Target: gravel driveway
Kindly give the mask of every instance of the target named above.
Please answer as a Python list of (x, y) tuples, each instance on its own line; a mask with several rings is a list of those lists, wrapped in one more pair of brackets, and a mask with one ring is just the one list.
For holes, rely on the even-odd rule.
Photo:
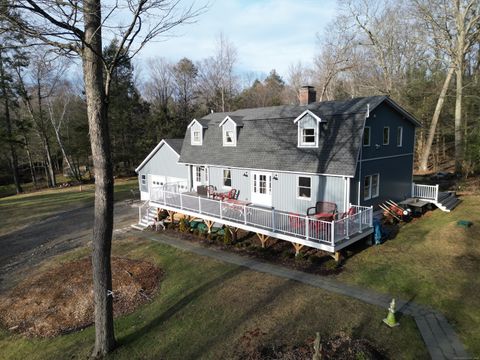
[[(93, 223), (93, 204), (77, 208), (58, 213), (39, 222), (34, 223), (5, 235), (0, 236), (0, 293), (14, 285), (28, 269), (51, 257), (81, 246), (87, 245), (91, 238)], [(114, 212), (114, 228), (118, 229), (129, 225), (137, 221), (138, 211), (136, 206), (122, 202), (116, 202)]]

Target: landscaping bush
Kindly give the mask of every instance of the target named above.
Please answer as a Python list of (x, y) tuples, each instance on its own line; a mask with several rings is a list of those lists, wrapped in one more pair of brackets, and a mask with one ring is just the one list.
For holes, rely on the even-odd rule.
[(179, 231), (183, 233), (185, 233), (189, 231), (190, 227), (189, 228), (189, 223), (186, 218), (182, 218), (179, 223)]
[(224, 230), (223, 241), (225, 245), (229, 245), (232, 244), (232, 236), (230, 231), (226, 228)]

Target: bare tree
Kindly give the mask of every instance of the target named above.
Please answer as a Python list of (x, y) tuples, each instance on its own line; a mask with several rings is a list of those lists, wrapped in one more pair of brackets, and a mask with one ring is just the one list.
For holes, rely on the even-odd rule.
[(312, 70), (304, 65), (303, 63), (299, 62), (295, 64), (290, 64), (288, 68), (287, 73), (286, 81), (287, 85), (285, 86), (284, 95), (286, 103), (293, 104), (299, 104), (299, 89), (303, 86), (310, 85), (312, 82)]
[(445, 54), (450, 64), (431, 124), (429, 135), (425, 149), (421, 159), (420, 168), (426, 170), (440, 111), (444, 101), (445, 95), (454, 72), (456, 80), (455, 121), (455, 170), (461, 172), (463, 153), (462, 112), (463, 82), (465, 57), (473, 45), (478, 41), (480, 34), (480, 2), (476, 0), (456, 0), (449, 2), (438, 0), (414, 0), (416, 11), (421, 17), (429, 31), (434, 45)]
[[(115, 348), (115, 341), (113, 325), (111, 263), (111, 244), (113, 224), (113, 172), (111, 159), (108, 121), (108, 99), (112, 74), (122, 57), (132, 58), (151, 40), (168, 32), (179, 25), (192, 22), (205, 8), (195, 8), (191, 5), (183, 9), (179, 0), (129, 0), (122, 2), (109, 3), (103, 6), (100, 0), (68, 1), (44, 0), (16, 0), (1, 6), (1, 16), (9, 22), (11, 27), (31, 38), (52, 47), (57, 51), (69, 56), (78, 55), (82, 61), (92, 155), (95, 172), (95, 211), (93, 235), (93, 254), (92, 258), (95, 310), (95, 325), (96, 335), (93, 356), (103, 356)], [(107, 61), (102, 54), (102, 33), (119, 38), (118, 51)], [(117, 23), (120, 16), (126, 24)]]

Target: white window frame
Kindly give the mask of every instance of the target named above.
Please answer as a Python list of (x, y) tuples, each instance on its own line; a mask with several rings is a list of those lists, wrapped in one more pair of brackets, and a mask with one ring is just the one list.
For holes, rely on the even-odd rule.
[[(191, 131), (191, 145), (196, 146), (201, 146), (203, 143), (203, 133), (202, 135), (203, 129), (201, 128), (199, 129), (198, 127), (192, 126)], [(199, 133), (199, 141), (196, 141), (195, 138), (195, 133)]]
[[(364, 129), (364, 133), (362, 139), (362, 143), (364, 147), (369, 147), (371, 144), (371, 127), (369, 126), (365, 126)], [(365, 144), (365, 133), (368, 128), (368, 142), (369, 143)]]
[[(390, 139), (390, 128), (389, 126), (385, 126), (383, 129), (382, 136), (382, 144), (385, 145), (389, 145)], [(385, 139), (385, 130), (387, 130), (387, 138), (385, 142)]]
[(147, 185), (147, 182), (146, 175), (142, 174), (141, 177), (141, 185)]
[(397, 127), (396, 145), (398, 147), (402, 147), (403, 145), (403, 128), (404, 127), (401, 126)]
[[(227, 169), (225, 168), (223, 169), (222, 170), (222, 188), (227, 189), (231, 189), (232, 187), (232, 173), (231, 169)], [(225, 185), (225, 178), (226, 180), (225, 173), (227, 171), (228, 171), (230, 175), (230, 185)]]
[[(318, 144), (319, 122), (316, 123), (318, 124), (314, 127), (302, 127), (301, 125), (301, 121), (299, 121), (298, 124), (298, 144), (297, 144), (299, 148), (317, 148)], [(314, 131), (314, 139), (315, 139), (313, 143), (308, 142), (304, 142), (303, 139), (304, 138), (303, 131), (309, 129), (313, 129)]]
[(200, 166), (196, 166), (195, 169), (195, 179), (197, 183), (201, 183), (202, 181), (202, 169), (204, 169)]
[[(227, 129), (223, 128), (223, 146), (228, 146), (235, 147), (236, 145), (236, 126), (234, 130), (225, 130)], [(232, 134), (231, 138), (232, 140), (231, 142), (227, 141), (227, 133), (229, 132), (233, 133)]]
[[(309, 201), (312, 199), (312, 190), (313, 192), (312, 183), (312, 176), (298, 175), (297, 174), (296, 189), (296, 198), (300, 200), (304, 200)], [(309, 178), (310, 180), (310, 197), (301, 197), (300, 194), (300, 178)], [(304, 188), (304, 186), (301, 187)]]
[[(363, 188), (362, 186), (363, 197), (365, 201), (368, 200), (376, 198), (379, 196), (380, 184), (380, 175), (381, 174), (377, 173), (375, 174), (367, 175), (364, 177)], [(367, 178), (369, 179), (368, 196), (365, 196), (365, 181)], [(375, 194), (374, 195), (373, 188), (373, 177), (377, 177), (377, 182)]]

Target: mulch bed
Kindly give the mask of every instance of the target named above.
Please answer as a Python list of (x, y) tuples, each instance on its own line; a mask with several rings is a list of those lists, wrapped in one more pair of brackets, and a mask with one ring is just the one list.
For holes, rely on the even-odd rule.
[[(277, 344), (270, 344), (257, 346), (253, 345), (255, 336), (258, 336), (259, 330), (248, 331), (240, 340), (240, 346), (233, 356), (236, 360), (312, 360), (314, 353), (314, 339), (307, 339), (304, 343), (295, 345)], [(371, 360), (382, 360), (387, 358), (372, 343), (365, 339), (353, 339), (343, 333), (341, 333), (327, 339), (321, 339), (321, 345), (319, 353), (319, 359), (326, 360), (340, 359), (345, 360), (356, 360), (360, 359)]]
[(301, 250), (299, 255), (295, 257), (295, 252), (293, 247), (290, 242), (274, 239), (270, 239), (268, 245), (264, 248), (261, 247), (260, 242), (255, 234), (247, 231), (239, 230), (236, 243), (225, 243), (223, 236), (212, 234), (209, 238), (206, 234), (195, 231), (182, 232), (178, 230), (178, 225), (173, 226), (169, 224), (167, 230), (160, 230), (161, 233), (165, 233), (172, 237), (195, 242), (207, 247), (213, 247), (221, 250), (235, 253), (244, 256), (256, 258), (305, 272), (327, 276), (339, 274), (343, 269), (341, 262), (337, 263), (329, 253), (316, 249), (305, 247)]
[[(28, 278), (14, 288), (8, 293), (0, 298), (0, 321), (9, 330), (22, 333), (28, 336), (48, 337), (71, 332), (91, 325), (94, 320), (94, 309), (91, 258), (84, 258), (79, 260), (65, 263)], [(133, 312), (141, 304), (147, 302), (156, 291), (163, 273), (161, 269), (149, 262), (116, 257), (112, 257), (113, 301), (114, 316), (119, 316)]]

